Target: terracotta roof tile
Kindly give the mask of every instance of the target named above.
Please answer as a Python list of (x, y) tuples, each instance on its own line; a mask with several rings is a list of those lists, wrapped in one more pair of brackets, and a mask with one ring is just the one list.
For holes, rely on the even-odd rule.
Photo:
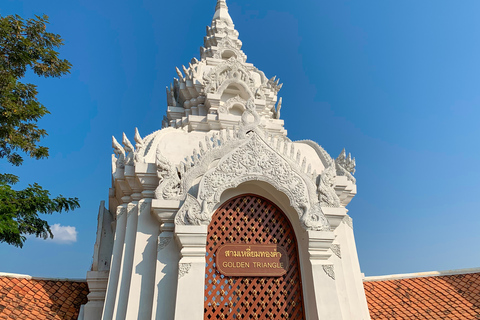
[(88, 287), (86, 282), (44, 280), (22, 279), (7, 277), (0, 277), (0, 319), (30, 319), (41, 320), (45, 319), (50, 320), (56, 319), (69, 320), (76, 320), (81, 306), (87, 302)]
[[(454, 275), (365, 282), (364, 287), (372, 320), (412, 319), (425, 320), (457, 319), (480, 320), (480, 273)], [(34, 280), (0, 277), (0, 320), (21, 319), (76, 320), (81, 306), (87, 302), (88, 287), (85, 282), (43, 280)]]
[(458, 319), (475, 320), (480, 319), (480, 273), (467, 274), (390, 280), (363, 282), (372, 320), (395, 319)]

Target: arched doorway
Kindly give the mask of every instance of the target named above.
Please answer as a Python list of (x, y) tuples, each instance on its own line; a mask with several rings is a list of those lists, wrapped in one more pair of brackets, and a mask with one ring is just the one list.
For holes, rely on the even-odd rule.
[[(208, 230), (206, 253), (206, 267), (204, 319), (290, 319), (301, 320), (305, 319), (300, 269), (296, 237), (293, 228), (285, 214), (272, 202), (262, 197), (250, 194), (235, 197), (225, 202), (214, 214)], [(219, 248), (229, 243), (242, 244), (276, 245), (286, 251), (289, 261), (288, 267), (285, 274), (281, 276), (226, 276), (220, 273), (217, 267), (215, 254)]]

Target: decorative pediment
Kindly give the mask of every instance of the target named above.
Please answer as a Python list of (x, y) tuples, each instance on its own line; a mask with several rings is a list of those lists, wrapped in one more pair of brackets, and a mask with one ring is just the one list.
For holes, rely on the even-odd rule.
[(255, 80), (251, 77), (250, 72), (244, 65), (241, 61), (236, 59), (233, 57), (217, 66), (204, 77), (205, 91), (207, 93), (220, 93), (225, 89), (227, 84), (236, 83), (240, 85), (243, 84), (250, 93), (250, 96), (252, 96), (251, 92), (255, 92)]
[(244, 182), (251, 181), (264, 181), (288, 196), (291, 205), (297, 212), (302, 223), (306, 229), (315, 230), (329, 230), (330, 226), (323, 213), (316, 195), (314, 182), (310, 179), (305, 179), (305, 175), (294, 165), (275, 150), (269, 146), (263, 138), (255, 132), (250, 132), (242, 144), (221, 158), (217, 165), (206, 172), (200, 182), (197, 199), (187, 194), (184, 204), (178, 212), (176, 220), (176, 224), (208, 224), (214, 212), (214, 208), (220, 201), (222, 193), (227, 189), (234, 188)]
[[(296, 158), (293, 144), (286, 141), (280, 141), (268, 136), (258, 127), (259, 121), (252, 101), (247, 101), (247, 108), (242, 119), (242, 124), (236, 135), (236, 139), (223, 141), (223, 147), (212, 148), (204, 155), (204, 159), (197, 164), (196, 169), (186, 172), (182, 188), (186, 195), (184, 204), (177, 214), (176, 224), (203, 224), (211, 219), (215, 207), (220, 203), (222, 194), (226, 189), (234, 188), (247, 181), (264, 181), (288, 196), (291, 206), (295, 209), (304, 227), (309, 230), (329, 230), (330, 226), (321, 208), (317, 193), (317, 187), (313, 178), (306, 168), (305, 158), (301, 162), (301, 155), (297, 151)], [(198, 188), (198, 193), (196, 201), (188, 192), (191, 185), (196, 178), (201, 178)], [(251, 123), (247, 122), (248, 115), (253, 115), (255, 120)], [(216, 163), (214, 167), (210, 167), (212, 163)]]
[[(228, 33), (227, 34), (227, 36), (222, 39), (221, 39), (217, 45), (217, 49), (214, 55), (213, 54), (213, 58), (220, 59), (227, 53), (227, 54), (231, 55), (242, 62), (246, 62), (246, 55), (239, 49), (239, 45), (238, 45), (228, 37)], [(230, 29), (225, 28), (221, 30), (224, 31), (222, 32), (233, 32), (228, 30)]]

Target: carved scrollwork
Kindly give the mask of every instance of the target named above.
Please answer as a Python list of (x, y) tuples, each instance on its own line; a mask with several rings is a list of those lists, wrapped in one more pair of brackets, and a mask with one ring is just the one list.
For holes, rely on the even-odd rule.
[(321, 206), (330, 207), (341, 207), (340, 200), (337, 195), (334, 188), (335, 186), (336, 168), (336, 164), (332, 161), (329, 167), (325, 168), (325, 169), (321, 175), (318, 187), (319, 198)]
[(155, 195), (157, 199), (166, 199), (164, 200), (175, 199), (179, 197), (180, 191), (180, 178), (176, 169), (162, 154), (159, 147), (157, 149), (156, 158), (157, 174), (160, 181), (158, 186), (155, 191)]
[(237, 95), (236, 97), (231, 98), (225, 102), (225, 104), (218, 109), (218, 112), (221, 113), (228, 113), (231, 108), (235, 105), (242, 105), (245, 110), (246, 100)]
[[(228, 37), (224, 37), (217, 45), (217, 49), (212, 58), (221, 59), (225, 51), (231, 51), (234, 55), (235, 58), (240, 60), (245, 63), (245, 54), (240, 50), (239, 50), (237, 45)], [(225, 32), (232, 32), (227, 29), (226, 28), (221, 31)]]
[(334, 266), (330, 264), (326, 265), (323, 265), (323, 269), (326, 274), (332, 279), (335, 280), (335, 275)]
[(227, 82), (229, 83), (233, 81), (238, 84), (244, 83), (250, 92), (255, 92), (255, 80), (251, 77), (250, 72), (242, 63), (242, 62), (232, 57), (216, 67), (206, 75), (204, 76), (205, 92), (208, 93), (217, 93), (220, 88), (223, 84)]
[(122, 206), (117, 207), (117, 214), (116, 218), (117, 220), (123, 215), (126, 213), (127, 213), (127, 207), (124, 205)]
[(129, 205), (128, 203), (127, 210), (127, 218), (129, 219), (132, 214), (138, 214), (138, 207), (137, 205), (133, 205), (131, 202)]
[(178, 276), (179, 279), (186, 275), (189, 271), (191, 268), (192, 264), (190, 263), (179, 263)]
[(341, 249), (340, 244), (332, 244), (330, 249), (331, 249), (334, 254), (339, 258), (341, 259), (342, 258), (341, 253)]
[(158, 241), (158, 251), (160, 251), (167, 247), (171, 241), (172, 239), (172, 237), (163, 237), (159, 236)]
[(178, 212), (175, 218), (175, 223), (178, 225), (208, 225), (210, 221), (210, 217), (207, 211), (206, 213), (206, 208), (202, 208), (197, 199), (189, 194), (187, 194), (184, 203)]
[[(266, 144), (257, 133), (246, 134), (247, 138), (245, 143), (220, 160), (217, 166), (205, 174), (200, 183), (199, 199), (203, 204), (203, 212), (211, 217), (213, 206), (220, 201), (220, 197), (224, 190), (236, 187), (243, 182), (256, 180), (267, 182), (288, 196), (292, 205), (296, 210), (306, 228), (312, 230), (329, 230), (329, 224), (323, 213), (317, 200), (310, 202), (308, 189), (302, 176), (293, 169), (291, 164)], [(247, 102), (247, 110), (252, 110), (252, 105)]]
[(328, 221), (321, 209), (321, 206), (319, 202), (316, 202), (309, 210), (307, 209), (302, 217), (302, 222), (307, 230), (329, 230), (331, 229)]

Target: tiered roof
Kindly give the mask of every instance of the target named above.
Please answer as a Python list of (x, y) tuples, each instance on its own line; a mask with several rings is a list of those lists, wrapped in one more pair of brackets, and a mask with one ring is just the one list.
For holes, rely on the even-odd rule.
[(178, 76), (167, 90), (167, 115), (163, 121), (163, 127), (183, 128), (187, 131), (205, 131), (225, 129), (231, 129), (238, 124), (244, 111), (248, 100), (254, 101), (258, 113), (262, 118), (262, 125), (269, 133), (286, 135), (280, 115), (281, 99), (277, 102), (277, 95), (282, 86), (276, 77), (268, 79), (263, 72), (258, 69), (252, 64), (246, 62), (247, 56), (242, 50), (242, 42), (238, 39), (239, 35), (229, 14), (225, 0), (218, 0), (214, 16), (211, 25), (207, 27), (203, 46), (200, 50), (200, 60), (193, 58), (188, 65), (176, 69)]

